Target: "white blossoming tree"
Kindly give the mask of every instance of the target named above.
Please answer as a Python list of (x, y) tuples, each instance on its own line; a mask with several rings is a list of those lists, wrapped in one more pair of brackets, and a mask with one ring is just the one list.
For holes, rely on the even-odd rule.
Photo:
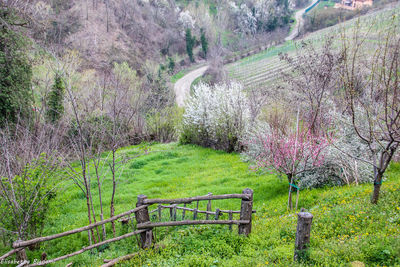
[(250, 118), (250, 111), (247, 97), (243, 90), (241, 85), (237, 83), (221, 84), (212, 87), (205, 84), (201, 84), (195, 87), (193, 94), (189, 98), (186, 104), (186, 109), (183, 118), (183, 129), (181, 138), (181, 142), (186, 143), (191, 143), (223, 150), (230, 152), (240, 149), (239, 141), (249, 126)]

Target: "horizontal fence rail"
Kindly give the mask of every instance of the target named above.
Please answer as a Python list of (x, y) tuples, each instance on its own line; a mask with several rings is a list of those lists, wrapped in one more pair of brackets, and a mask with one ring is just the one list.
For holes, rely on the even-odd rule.
[(114, 221), (138, 211), (147, 207), (147, 205), (143, 206), (141, 206), (126, 212), (120, 214), (105, 220), (82, 227), (61, 233), (48, 236), (44, 237), (41, 237), (26, 241), (16, 242), (13, 244), (13, 248), (27, 247), (28, 246), (45, 241), (47, 241), (55, 239), (73, 234), (89, 230), (101, 225)]
[(83, 248), (81, 250), (65, 255), (59, 257), (54, 259), (43, 261), (36, 263), (28, 265), (26, 266), (31, 267), (38, 266), (42, 266), (59, 261), (70, 257), (78, 255), (84, 252), (101, 246), (109, 243), (118, 241), (138, 234), (139, 234), (146, 231), (144, 230), (138, 230), (121, 236), (103, 241)]
[(250, 194), (226, 194), (224, 195), (210, 195), (193, 197), (177, 199), (145, 199), (143, 203), (144, 204), (149, 204), (147, 205), (154, 204), (171, 204), (190, 203), (195, 201), (210, 200), (232, 199), (234, 198), (248, 200), (252, 199)]
[(250, 220), (188, 220), (184, 221), (172, 221), (166, 222), (146, 223), (138, 224), (137, 227), (139, 229), (151, 228), (155, 227), (176, 226), (188, 225), (209, 224), (237, 224), (237, 225), (250, 223)]

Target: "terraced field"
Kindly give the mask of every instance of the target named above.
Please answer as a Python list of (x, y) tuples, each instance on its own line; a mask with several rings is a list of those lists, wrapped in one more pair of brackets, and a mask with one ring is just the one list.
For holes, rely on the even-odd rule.
[(306, 40), (312, 42), (317, 50), (322, 48), (323, 40), (329, 35), (337, 35), (337, 46), (340, 42), (340, 29), (345, 28), (347, 32), (351, 33), (356, 27), (360, 27), (360, 32), (367, 35), (371, 42), (379, 42), (379, 37), (376, 33), (389, 24), (392, 19), (396, 20), (400, 25), (400, 4), (397, 4), (395, 7), (387, 8), (346, 22), (340, 25), (336, 25), (313, 33), (301, 40), (297, 41), (288, 41), (281, 45), (275, 47), (271, 47), (261, 53), (253, 55), (230, 64), (225, 65), (229, 75), (232, 79), (242, 83), (246, 88), (253, 87), (263, 88), (272, 87), (278, 84), (282, 81), (281, 72), (290, 70), (291, 66), (286, 62), (279, 59), (279, 53), (286, 53), (295, 58), (296, 54), (296, 48), (302, 40)]

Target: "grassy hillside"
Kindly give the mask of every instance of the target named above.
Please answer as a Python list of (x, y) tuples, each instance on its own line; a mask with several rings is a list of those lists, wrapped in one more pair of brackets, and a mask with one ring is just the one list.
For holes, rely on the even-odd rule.
[[(279, 53), (287, 53), (291, 56), (295, 56), (296, 46), (299, 46), (301, 41), (305, 40), (313, 43), (317, 50), (323, 45), (321, 41), (327, 36), (333, 34), (338, 34), (342, 27), (346, 28), (349, 33), (357, 25), (363, 34), (368, 32), (368, 37), (372, 40), (376, 39), (374, 35), (379, 29), (388, 24), (391, 19), (393, 14), (397, 14), (397, 21), (400, 21), (399, 17), (400, 11), (400, 5), (394, 8), (381, 10), (355, 19), (350, 20), (342, 24), (333, 26), (310, 34), (300, 41), (291, 41), (275, 47), (271, 47), (263, 52), (243, 59), (231, 64), (227, 65), (227, 70), (231, 78), (243, 83), (245, 87), (250, 87), (267, 88), (275, 85), (281, 82), (280, 72), (289, 70), (290, 66), (286, 62), (279, 59)], [(336, 41), (341, 41), (338, 37)]]
[[(130, 266), (262, 266), (270, 264), (285, 266), (293, 264), (292, 260), (296, 225), (296, 215), (286, 211), (287, 182), (271, 174), (254, 173), (241, 161), (240, 156), (188, 145), (182, 146), (175, 143), (151, 145), (151, 152), (126, 164), (118, 181), (116, 205), (116, 214), (135, 207), (137, 194), (145, 194), (150, 198), (162, 197), (169, 198), (204, 195), (210, 192), (216, 194), (239, 193), (246, 187), (254, 189), (254, 203), (257, 214), (253, 216), (253, 231), (249, 238), (238, 237), (236, 225), (231, 233), (226, 226), (204, 226), (165, 228), (157, 228), (156, 233), (157, 242), (164, 244), (165, 248), (158, 252), (150, 251), (123, 265)], [(354, 261), (361, 261), (369, 265), (400, 265), (400, 164), (393, 164), (390, 169), (389, 174), (382, 188), (382, 196), (378, 205), (372, 206), (369, 202), (372, 185), (349, 186), (306, 190), (300, 192), (299, 207), (303, 207), (314, 213), (309, 264), (324, 265), (342, 265)], [(45, 228), (45, 235), (57, 233), (82, 226), (87, 224), (84, 195), (69, 180), (55, 198)], [(136, 238), (129, 238), (102, 248), (81, 254), (55, 266), (63, 266), (72, 260), (78, 266), (99, 265), (104, 258), (111, 258), (138, 251)], [(44, 243), (38, 252), (29, 252), (31, 258), (38, 257), (43, 250), (52, 258), (78, 249), (87, 244), (87, 232)], [(238, 210), (240, 206), (240, 200), (222, 200), (213, 202), (213, 209), (218, 208)], [(122, 154), (133, 155), (138, 147), (129, 147), (118, 152)], [(104, 183), (104, 192), (110, 193), (112, 185), (109, 176)], [(118, 222), (117, 233), (122, 234), (130, 230), (131, 226), (122, 227)], [(108, 225), (108, 238), (112, 235)], [(104, 199), (109, 200), (110, 195), (106, 194)], [(92, 184), (94, 193), (97, 185)], [(106, 209), (106, 218), (110, 212)]]

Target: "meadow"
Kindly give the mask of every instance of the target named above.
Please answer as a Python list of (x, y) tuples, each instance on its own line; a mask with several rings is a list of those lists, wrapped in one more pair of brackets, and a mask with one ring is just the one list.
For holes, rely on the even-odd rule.
[[(156, 242), (165, 246), (159, 251), (149, 250), (128, 262), (121, 263), (122, 266), (232, 266), (236, 265), (249, 266), (275, 265), (279, 266), (298, 265), (293, 262), (294, 243), (297, 219), (294, 211), (290, 212), (286, 209), (288, 182), (272, 174), (255, 172), (250, 169), (248, 164), (243, 162), (238, 154), (231, 154), (191, 145), (180, 145), (176, 143), (150, 145), (148, 153), (130, 161), (124, 165), (118, 178), (116, 205), (117, 214), (135, 207), (137, 194), (145, 194), (150, 198), (172, 198), (205, 195), (210, 191), (214, 194), (241, 193), (244, 188), (248, 187), (254, 190), (254, 209), (258, 211), (253, 217), (253, 233), (247, 238), (238, 235), (236, 225), (230, 232), (227, 226), (185, 226), (155, 229)], [(364, 262), (367, 266), (400, 265), (400, 164), (393, 164), (383, 185), (381, 198), (378, 205), (371, 205), (369, 201), (372, 185), (368, 184), (300, 190), (299, 207), (303, 207), (314, 215), (311, 237), (311, 248), (306, 265), (334, 266), (343, 265), (356, 261)], [(44, 231), (44, 235), (52, 234), (87, 225), (87, 216), (84, 194), (68, 179), (62, 186), (51, 206)], [(137, 240), (133, 237), (85, 253), (53, 266), (62, 266), (73, 261), (75, 266), (89, 266), (100, 265), (103, 259), (110, 259), (138, 251)], [(27, 251), (30, 258), (40, 257), (40, 253), (44, 251), (52, 258), (77, 250), (88, 243), (87, 233), (82, 233), (43, 243), (38, 251)], [(240, 209), (240, 200), (222, 200), (213, 202), (213, 208), (229, 209), (236, 210)], [(109, 200), (112, 185), (109, 176), (104, 182), (104, 199)], [(118, 150), (120, 155), (135, 155), (139, 148), (134, 146)], [(129, 232), (134, 225), (122, 226), (117, 222), (117, 235)], [(107, 224), (108, 236), (111, 237), (111, 227)], [(99, 209), (95, 193), (95, 210)], [(92, 183), (94, 193), (97, 185)], [(110, 212), (106, 209), (106, 219)]]

